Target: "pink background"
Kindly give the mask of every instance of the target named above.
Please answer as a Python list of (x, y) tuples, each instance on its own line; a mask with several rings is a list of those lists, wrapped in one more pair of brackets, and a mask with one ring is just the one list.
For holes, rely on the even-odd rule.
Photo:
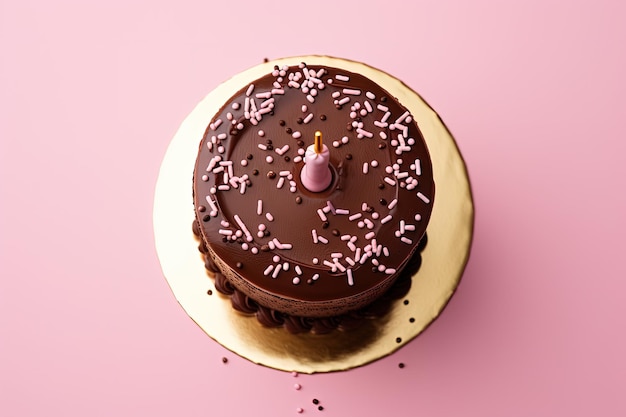
[[(554, 416), (626, 416), (625, 304), (626, 155), (626, 9), (621, 1), (417, 2), (283, 2), (281, 7), (253, 1), (191, 2), (117, 1), (88, 6), (81, 1), (0, 1), (0, 416), (217, 416), (228, 415), (291, 416), (301, 406), (305, 415), (344, 416)], [(471, 258), (459, 290), (439, 320), (421, 336), (390, 357), (353, 371), (296, 377), (242, 360), (207, 337), (180, 308), (162, 275), (153, 244), (152, 205), (157, 173), (166, 148), (184, 118), (207, 93), (229, 76), (269, 58), (313, 53), (326, 54), (363, 61), (397, 76), (420, 93), (437, 110), (456, 137), (470, 170), (476, 205), (476, 230)], [(325, 408), (320, 413), (310, 401), (317, 397)]]

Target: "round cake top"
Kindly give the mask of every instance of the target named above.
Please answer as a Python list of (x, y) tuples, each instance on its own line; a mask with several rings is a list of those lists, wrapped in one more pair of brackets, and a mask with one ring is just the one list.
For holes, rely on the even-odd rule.
[[(301, 65), (276, 67), (273, 71), (241, 89), (216, 114), (202, 139), (194, 173), (194, 204), (202, 235), (209, 248), (255, 288), (281, 298), (322, 303), (345, 299), (358, 299), (360, 294), (375, 293), (377, 288), (388, 287), (413, 254), (426, 229), (435, 196), (430, 158), (421, 134), (409, 111), (377, 84), (362, 75), (331, 67)], [(321, 132), (329, 161), (330, 185), (322, 191), (309, 191), (301, 179), (303, 167), (312, 168), (313, 160), (307, 150), (313, 144), (316, 132)]]

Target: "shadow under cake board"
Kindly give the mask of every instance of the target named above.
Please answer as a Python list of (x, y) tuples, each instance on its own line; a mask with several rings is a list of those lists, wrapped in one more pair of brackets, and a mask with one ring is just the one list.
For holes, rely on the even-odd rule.
[[(156, 248), (164, 275), (176, 298), (187, 313), (210, 337), (229, 350), (255, 363), (280, 370), (307, 373), (340, 371), (360, 366), (389, 355), (413, 339), (438, 317), (457, 288), (469, 256), (473, 232), (474, 210), (469, 180), (465, 164), (452, 136), (435, 111), (415, 92), (393, 76), (362, 63), (325, 56), (299, 56), (279, 59), (260, 64), (236, 75), (219, 86), (205, 97), (187, 117), (170, 143), (162, 163), (156, 186), (153, 215)], [(192, 190), (192, 176), (199, 143), (211, 119), (228, 99), (243, 86), (272, 71), (274, 65), (296, 65), (301, 62), (314, 65), (342, 68), (355, 73), (360, 73), (376, 82), (396, 98), (411, 112), (423, 135), (431, 156), (436, 192), (432, 214), (427, 230), (428, 243), (422, 254), (422, 266), (412, 278), (411, 288), (405, 297), (393, 303), (390, 311), (385, 317), (367, 322), (361, 328), (346, 332), (336, 331), (326, 335), (304, 334), (291, 334), (282, 328), (267, 328), (260, 325), (254, 316), (245, 315), (233, 310), (229, 299), (216, 291), (213, 280), (208, 275), (191, 228), (194, 217)]]

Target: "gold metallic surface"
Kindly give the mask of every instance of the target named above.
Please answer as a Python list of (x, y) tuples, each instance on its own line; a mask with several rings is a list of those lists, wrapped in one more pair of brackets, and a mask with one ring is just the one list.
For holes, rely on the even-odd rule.
[[(255, 363), (281, 370), (307, 373), (339, 371), (361, 366), (390, 354), (416, 337), (440, 314), (457, 287), (468, 259), (473, 232), (474, 210), (470, 186), (465, 165), (453, 138), (439, 117), (420, 96), (394, 77), (361, 63), (324, 56), (302, 56), (280, 59), (261, 64), (239, 74), (222, 84), (202, 100), (186, 119), (171, 142), (162, 163), (156, 187), (153, 216), (156, 248), (163, 272), (175, 296), (190, 317), (212, 338), (226, 348)], [(432, 158), (436, 193), (432, 215), (427, 231), (428, 243), (422, 254), (423, 261), (419, 272), (413, 276), (410, 292), (403, 299), (395, 302), (390, 313), (386, 317), (366, 323), (362, 328), (348, 332), (335, 331), (328, 335), (290, 334), (282, 328), (263, 328), (254, 317), (238, 313), (231, 308), (230, 300), (217, 292), (205, 269), (191, 227), (194, 216), (192, 193), (192, 175), (199, 144), (207, 125), (224, 103), (242, 87), (271, 71), (275, 65), (296, 65), (302, 61), (314, 65), (331, 66), (362, 74), (378, 83), (410, 110), (424, 136)]]

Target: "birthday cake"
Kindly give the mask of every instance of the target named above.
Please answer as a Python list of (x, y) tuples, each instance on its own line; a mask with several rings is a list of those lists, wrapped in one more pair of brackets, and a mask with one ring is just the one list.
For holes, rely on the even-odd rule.
[(338, 68), (298, 63), (291, 66), (277, 66), (266, 75), (244, 86), (227, 100), (208, 125), (199, 146), (193, 178), (193, 197), (196, 217), (193, 226), (207, 268), (214, 276), (216, 289), (230, 296), (234, 309), (254, 315), (267, 326), (284, 326), (292, 332), (307, 331), (322, 333), (338, 328), (349, 328), (365, 316), (375, 315), (376, 305), (405, 291), (420, 262), (419, 254), (425, 243), (425, 233), (433, 206), (435, 189), (429, 153), (419, 128), (409, 111), (383, 88), (365, 76)]

